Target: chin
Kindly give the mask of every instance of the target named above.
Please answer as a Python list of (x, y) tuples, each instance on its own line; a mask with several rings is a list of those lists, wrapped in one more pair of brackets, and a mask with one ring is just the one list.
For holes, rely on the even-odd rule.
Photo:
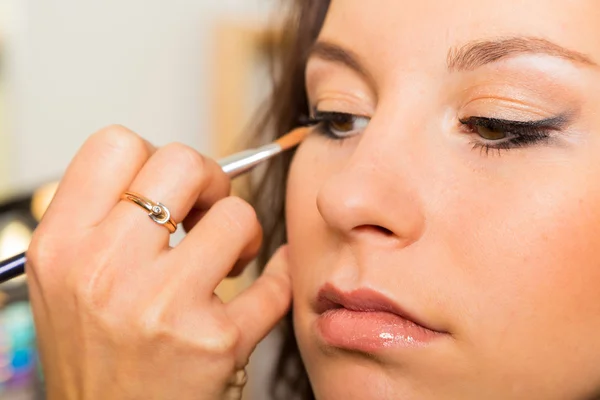
[(393, 378), (377, 367), (372, 362), (361, 362), (360, 357), (356, 357), (354, 363), (347, 359), (328, 360), (309, 367), (309, 377), (317, 400), (353, 400), (383, 400), (416, 399), (420, 397), (410, 393), (406, 390), (401, 390), (398, 386), (399, 382), (391, 382)]

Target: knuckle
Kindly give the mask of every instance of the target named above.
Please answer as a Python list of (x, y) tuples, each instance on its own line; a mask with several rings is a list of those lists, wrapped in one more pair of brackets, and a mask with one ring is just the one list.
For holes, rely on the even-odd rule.
[(233, 230), (240, 231), (249, 236), (260, 234), (261, 229), (255, 209), (248, 203), (239, 197), (233, 196), (232, 195), (221, 200), (217, 203), (221, 211), (225, 216), (227, 225)]
[(108, 152), (126, 153), (132, 156), (140, 155), (149, 156), (149, 151), (145, 141), (137, 134), (121, 125), (111, 125), (102, 129), (94, 135), (93, 140), (97, 140), (103, 148), (107, 149)]
[(172, 143), (164, 147), (164, 151), (168, 154), (169, 158), (176, 161), (178, 166), (187, 174), (201, 174), (207, 167), (207, 161), (201, 154), (191, 147), (178, 143)]
[(27, 253), (28, 268), (30, 267), (37, 271), (43, 265), (52, 265), (56, 264), (60, 253), (58, 247), (52, 239), (52, 235), (48, 235), (42, 229), (41, 225), (35, 232), (30, 243)]
[(136, 320), (137, 326), (135, 327), (139, 334), (147, 340), (160, 342), (165, 338), (169, 336), (164, 323), (161, 310), (157, 307), (150, 307), (140, 314), (139, 318)]
[(231, 324), (219, 327), (214, 329), (214, 333), (198, 339), (200, 346), (204, 352), (216, 356), (227, 356), (232, 355), (235, 350), (240, 339), (240, 334), (238, 329)]

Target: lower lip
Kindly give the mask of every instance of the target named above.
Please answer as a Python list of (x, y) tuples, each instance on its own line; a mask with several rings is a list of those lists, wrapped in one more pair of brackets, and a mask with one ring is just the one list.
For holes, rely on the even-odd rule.
[(329, 310), (320, 315), (317, 320), (317, 330), (328, 345), (335, 347), (366, 352), (372, 352), (383, 349), (390, 348), (415, 347), (422, 346), (443, 335), (442, 333), (433, 331), (423, 327), (392, 313), (375, 311), (355, 311), (343, 308)]

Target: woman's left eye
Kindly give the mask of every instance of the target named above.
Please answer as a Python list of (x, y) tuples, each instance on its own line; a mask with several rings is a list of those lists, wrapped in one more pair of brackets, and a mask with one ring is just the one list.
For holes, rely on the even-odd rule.
[(474, 126), (475, 132), (482, 138), (488, 140), (495, 141), (504, 139), (508, 136), (506, 131), (498, 130), (490, 128), (483, 126)]
[(551, 138), (551, 132), (561, 130), (566, 120), (562, 117), (556, 117), (543, 120), (529, 121), (515, 121), (481, 117), (471, 117), (459, 120), (469, 133), (477, 136), (473, 141), (474, 148), (479, 148), (483, 149), (487, 152), (492, 149), (505, 150), (533, 145), (539, 142), (546, 141)]
[(326, 111), (313, 110), (313, 116), (305, 121), (307, 125), (315, 125), (320, 133), (332, 139), (340, 140), (361, 133), (368, 125), (370, 121), (369, 117), (362, 116), (349, 113)]

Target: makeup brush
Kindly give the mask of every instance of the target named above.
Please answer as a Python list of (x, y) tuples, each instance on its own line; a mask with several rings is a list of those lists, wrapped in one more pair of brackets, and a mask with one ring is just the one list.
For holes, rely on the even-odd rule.
[[(300, 144), (309, 132), (308, 127), (302, 127), (294, 130), (271, 143), (257, 148), (243, 151), (221, 159), (218, 162), (225, 173), (232, 179), (245, 173), (261, 163), (287, 150), (291, 149)], [(0, 262), (0, 284), (21, 275), (25, 273), (26, 256), (25, 252)]]
[(257, 165), (270, 158), (299, 144), (304, 138), (309, 130), (305, 126), (294, 130), (273, 142), (258, 148), (243, 151), (233, 155), (220, 159), (218, 162), (224, 171), (230, 178), (234, 178), (250, 170)]

